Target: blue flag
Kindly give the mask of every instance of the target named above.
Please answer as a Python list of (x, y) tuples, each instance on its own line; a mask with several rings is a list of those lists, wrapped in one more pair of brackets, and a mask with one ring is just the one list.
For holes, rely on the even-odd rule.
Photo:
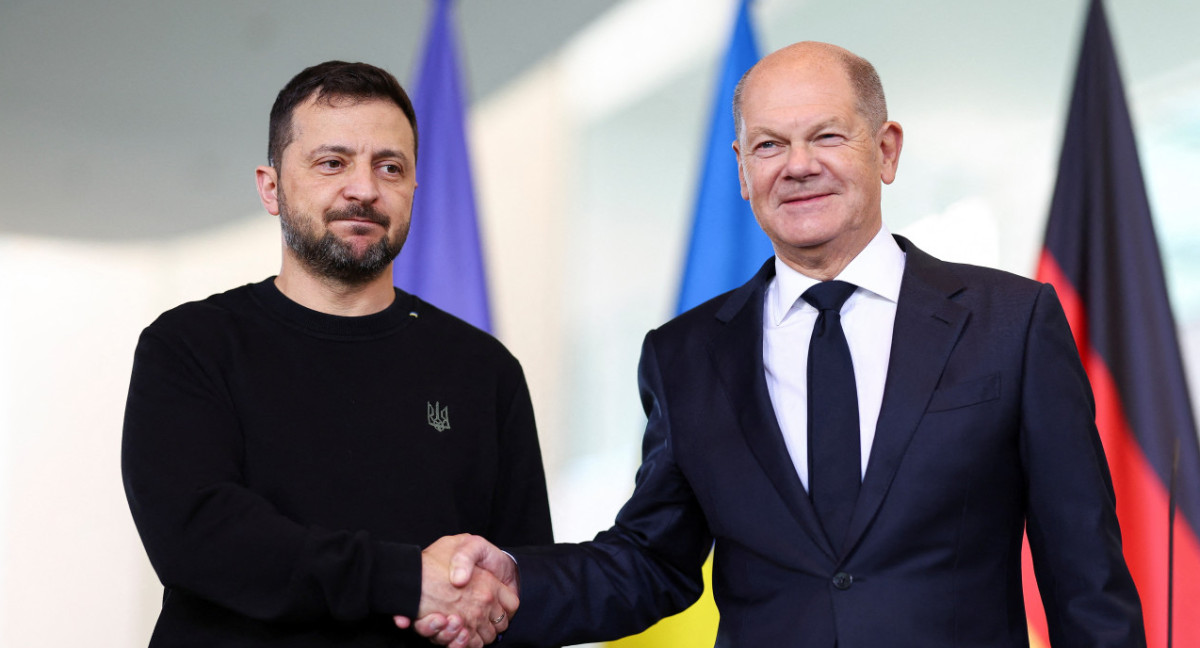
[(394, 266), (393, 275), (396, 285), (486, 331), (491, 330), (486, 282), (477, 223), (475, 199), (464, 128), (463, 107), (456, 40), (452, 26), (452, 0), (436, 0), (413, 95), (420, 141), (417, 168), (418, 189), (415, 195), (409, 237)]
[[(728, 49), (721, 70), (712, 108), (708, 138), (694, 212), (692, 232), (677, 305), (677, 314), (746, 282), (773, 253), (770, 241), (758, 226), (748, 203), (741, 198), (736, 159), (731, 146), (736, 135), (732, 113), (732, 101), (735, 87), (743, 74), (759, 60), (759, 54), (749, 15), (750, 0), (740, 0)], [(685, 646), (712, 645), (716, 638), (719, 616), (712, 591), (712, 554), (703, 568), (705, 590), (699, 601), (680, 614), (661, 621), (643, 633), (609, 644), (609, 648), (681, 648)]]
[(693, 227), (676, 312), (682, 312), (747, 281), (773, 252), (770, 241), (758, 226), (748, 203), (741, 196), (735, 157), (731, 145), (736, 135), (731, 108), (734, 90), (742, 75), (759, 60), (759, 52), (749, 16), (749, 0), (740, 0), (730, 44), (725, 57), (713, 105), (708, 141), (694, 211)]

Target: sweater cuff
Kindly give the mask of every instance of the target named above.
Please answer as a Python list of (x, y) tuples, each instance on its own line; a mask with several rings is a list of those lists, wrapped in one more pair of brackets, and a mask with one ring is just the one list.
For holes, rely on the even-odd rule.
[(422, 564), (420, 547), (416, 545), (389, 543), (379, 543), (372, 579), (370, 598), (370, 607), (374, 612), (389, 615), (403, 615), (415, 620), (418, 611), (421, 592)]

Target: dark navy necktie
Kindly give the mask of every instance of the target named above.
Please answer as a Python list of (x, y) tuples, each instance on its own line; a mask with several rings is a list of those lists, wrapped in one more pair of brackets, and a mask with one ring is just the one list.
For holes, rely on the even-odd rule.
[(827, 281), (812, 286), (802, 295), (803, 299), (819, 310), (810, 343), (807, 371), (808, 405), (809, 493), (827, 537), (836, 549), (843, 541), (860, 488), (861, 462), (857, 393), (851, 356), (841, 323), (840, 312), (843, 304), (856, 289), (855, 285), (841, 281)]

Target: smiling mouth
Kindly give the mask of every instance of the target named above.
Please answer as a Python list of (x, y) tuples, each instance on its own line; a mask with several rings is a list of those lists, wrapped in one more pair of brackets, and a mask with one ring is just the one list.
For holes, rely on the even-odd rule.
[(800, 204), (809, 203), (833, 195), (832, 193), (818, 193), (816, 194), (809, 194), (789, 197), (781, 200), (781, 204)]

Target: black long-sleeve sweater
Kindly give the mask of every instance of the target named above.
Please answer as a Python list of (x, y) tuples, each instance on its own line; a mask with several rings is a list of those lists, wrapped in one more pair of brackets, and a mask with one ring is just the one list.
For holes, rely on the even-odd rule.
[(164, 585), (164, 602), (151, 646), (417, 646), (430, 644), (391, 625), (391, 614), (415, 615), (420, 593), (420, 549), (443, 535), (465, 532), (483, 535), (501, 545), (541, 544), (553, 541), (543, 471), (528, 390), (519, 364), (494, 338), (400, 290), (389, 309), (365, 317), (341, 317), (313, 311), (288, 300), (269, 279), (167, 311), (143, 332), (136, 351), (124, 426), (122, 469), (131, 510), (151, 561)]

